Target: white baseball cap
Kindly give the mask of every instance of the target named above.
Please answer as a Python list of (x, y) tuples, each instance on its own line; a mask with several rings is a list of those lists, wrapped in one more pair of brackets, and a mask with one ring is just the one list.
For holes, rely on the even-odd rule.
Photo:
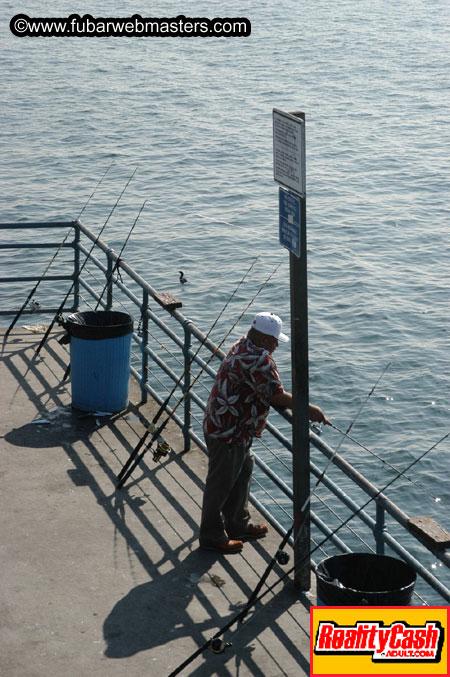
[(255, 315), (251, 326), (260, 332), (274, 337), (279, 341), (288, 342), (289, 338), (282, 331), (282, 320), (275, 314), (268, 312), (263, 312)]

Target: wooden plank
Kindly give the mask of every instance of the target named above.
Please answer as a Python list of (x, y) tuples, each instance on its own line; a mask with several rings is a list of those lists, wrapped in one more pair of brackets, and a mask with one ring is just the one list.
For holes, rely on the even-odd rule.
[(169, 311), (169, 312), (182, 307), (182, 302), (170, 293), (166, 292), (156, 292), (155, 297), (156, 301), (165, 309)]
[(424, 539), (426, 542), (431, 543), (438, 549), (444, 549), (450, 546), (450, 533), (446, 531), (443, 527), (430, 517), (426, 516), (420, 516), (416, 517), (408, 518), (408, 527), (410, 532)]

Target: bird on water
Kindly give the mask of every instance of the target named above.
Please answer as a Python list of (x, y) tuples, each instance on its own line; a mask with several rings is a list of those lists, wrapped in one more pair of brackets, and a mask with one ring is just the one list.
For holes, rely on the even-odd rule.
[(181, 271), (181, 270), (177, 272), (179, 272), (180, 276), (179, 280), (181, 284), (184, 284), (188, 282), (188, 280), (184, 275), (183, 271)]

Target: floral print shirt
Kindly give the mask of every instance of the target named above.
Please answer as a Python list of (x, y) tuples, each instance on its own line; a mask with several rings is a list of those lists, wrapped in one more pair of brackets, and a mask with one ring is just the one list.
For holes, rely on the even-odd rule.
[(255, 345), (250, 339), (244, 337), (235, 343), (222, 363), (209, 397), (203, 423), (204, 434), (229, 442), (251, 442), (253, 437), (260, 437), (268, 418), (270, 407), (270, 397), (284, 391), (274, 360), (266, 349)]

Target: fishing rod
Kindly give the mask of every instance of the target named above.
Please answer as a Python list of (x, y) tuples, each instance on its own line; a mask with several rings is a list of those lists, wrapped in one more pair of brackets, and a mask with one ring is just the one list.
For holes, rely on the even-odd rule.
[(89, 259), (92, 252), (118, 204), (129, 184), (137, 171), (137, 167), (136, 167), (119, 196), (111, 210), (106, 220), (91, 247), (85, 259), (73, 281), (68, 291), (60, 305), (52, 321), (46, 331), (41, 341), (36, 350), (35, 356), (37, 356), (45, 343), (55, 323), (60, 317), (63, 311), (65, 304), (69, 297), (85, 266)]
[(113, 160), (108, 167), (106, 171), (91, 194), (86, 202), (82, 208), (76, 220), (79, 220), (90, 202), (92, 198), (95, 194), (98, 188), (101, 184), (113, 165), (115, 164), (115, 160)]
[(222, 652), (227, 645), (222, 642), (218, 642), (219, 638), (231, 627), (245, 617), (251, 607), (261, 600), (298, 568), (301, 568), (306, 562), (310, 560), (311, 556), (328, 541), (343, 527), (383, 493), (397, 480), (412, 468), (417, 463), (446, 439), (450, 435), (450, 431), (439, 440), (420, 456), (411, 463), (402, 471), (365, 503), (354, 513), (337, 527), (333, 532), (326, 537), (307, 554), (303, 559), (288, 570), (276, 581), (261, 594), (250, 603), (250, 598), (241, 611), (232, 618), (188, 658), (173, 671), (172, 671), (168, 677), (174, 677), (178, 674), (198, 656), (209, 647), (217, 653)]
[[(293, 572), (297, 569), (302, 567), (311, 557), (311, 555), (319, 549), (339, 531), (343, 527), (346, 525), (369, 505), (371, 501), (375, 500), (389, 488), (390, 486), (407, 472), (417, 463), (446, 439), (450, 435), (450, 431), (442, 437), (420, 456), (409, 464), (403, 471), (398, 471), (398, 475), (389, 482), (356, 511), (318, 544), (299, 562), (292, 567), (287, 571), (276, 581), (263, 592), (258, 598), (254, 600), (253, 605), (260, 601)], [(237, 618), (231, 620), (236, 623)]]
[[(100, 296), (94, 309), (94, 312), (96, 312), (102, 300), (104, 294), (107, 288), (110, 283), (115, 272), (120, 265), (121, 257), (128, 242), (134, 229), (147, 201), (145, 200), (142, 205), (136, 218), (129, 232), (117, 258), (111, 271), (107, 276), (107, 280)], [(63, 377), (63, 381), (67, 379), (69, 375), (70, 371), (70, 362), (67, 367)]]
[[(177, 674), (208, 647), (236, 622), (242, 623), (249, 610), (257, 600), (260, 591), (270, 573), (277, 562), (286, 564), (288, 560), (288, 556), (283, 549), (286, 545), (294, 529), (303, 517), (304, 512), (319, 484), (322, 480), (327, 469), (337, 453), (345, 438), (344, 434), (339, 444), (326, 464), (315, 485), (281, 541), (277, 551), (268, 564), (264, 572), (242, 610), (234, 617), (209, 640), (195, 652), (181, 665), (168, 676), (173, 677)], [(383, 371), (361, 405), (356, 415), (351, 422), (347, 429), (347, 433), (350, 431), (378, 384), (390, 365), (388, 364)], [(305, 519), (300, 527), (297, 537), (298, 538), (305, 523)]]
[[(158, 437), (169, 421), (174, 415), (176, 411), (200, 377), (208, 365), (215, 356), (235, 327), (276, 272), (282, 263), (279, 263), (273, 270), (268, 277), (259, 288), (256, 293), (241, 313), (199, 372), (188, 388), (183, 394), (174, 407), (168, 414), (167, 419), (154, 431), (154, 424), (149, 428), (139, 442), (122, 469), (117, 478), (118, 481), (116, 487), (120, 489), (131, 474), (140, 462), (147, 451)], [(150, 433), (152, 433), (152, 438), (141, 453), (139, 457), (135, 458)], [(163, 402), (157, 414), (158, 418), (166, 407), (171, 395)], [(168, 444), (166, 449), (164, 455), (168, 454)], [(249, 272), (256, 261), (255, 259), (248, 272)]]
[[(66, 242), (71, 232), (72, 224), (66, 235), (56, 250), (33, 289), (29, 293), (25, 301), (13, 319), (5, 333), (3, 341), (5, 341), (24, 311), (27, 306), (30, 302), (54, 261)], [(78, 221), (93, 197), (114, 163), (114, 160), (108, 167), (81, 210), (75, 222)]]
[[(179, 400), (174, 408), (170, 411), (166, 420), (156, 429), (155, 424), (159, 417), (167, 406), (170, 399), (177, 386), (174, 387), (172, 391), (163, 403), (146, 432), (141, 439), (119, 474), (117, 488), (121, 488), (125, 482), (140, 462), (148, 449), (150, 449), (154, 441), (158, 438), (160, 434), (202, 374), (245, 313), (281, 265), (280, 262), (274, 269), (267, 279), (263, 283), (250, 301), (207, 361), (203, 366), (192, 383)], [(257, 257), (250, 267), (246, 274), (216, 320), (205, 338), (200, 345), (195, 355), (196, 356), (208, 336), (239, 287), (254, 265), (259, 257)], [(152, 437), (137, 460), (136, 459), (130, 469), (130, 466), (150, 433), (152, 433)], [(161, 453), (153, 460), (159, 460), (160, 455), (166, 455), (170, 449), (166, 442), (166, 446), (161, 448)], [(187, 366), (184, 372), (178, 381), (178, 385), (195, 357), (194, 356)]]
[(94, 310), (97, 311), (106, 290), (111, 281), (114, 274), (119, 267), (121, 263), (121, 257), (126, 247), (134, 229), (141, 214), (147, 202), (145, 199), (140, 209), (130, 230), (120, 251), (117, 259), (114, 264), (113, 268), (107, 277), (107, 280), (104, 286), (101, 294), (98, 300)]
[[(296, 540), (299, 538), (301, 531), (306, 523), (306, 518), (305, 511), (310, 502), (312, 497), (316, 491), (318, 486), (323, 479), (328, 468), (337, 454), (345, 438), (350, 431), (381, 380), (390, 366), (389, 362), (385, 367), (368, 394), (361, 404), (355, 416), (348, 427), (346, 432), (342, 437), (338, 445), (328, 460), (323, 470), (294, 520), (283, 538), (277, 551), (268, 564), (267, 567), (249, 598), (250, 606), (256, 598), (259, 592), (276, 563), (284, 560), (287, 563), (285, 554), (283, 550), (296, 526), (299, 525), (299, 529), (296, 536)], [(240, 622), (241, 622), (246, 615), (243, 615)], [(299, 522), (303, 519), (302, 523)]]
[[(385, 465), (397, 473), (402, 472), (393, 465), (378, 455), (363, 444), (350, 435), (343, 431), (338, 427), (332, 423), (330, 423), (331, 427), (335, 429), (338, 432), (344, 435), (351, 441), (369, 453), (376, 458)], [(410, 476), (404, 475), (405, 479), (419, 487), (423, 490), (423, 487), (416, 481), (409, 477)], [(427, 494), (428, 498), (434, 502), (440, 502), (441, 499), (435, 496), (430, 496)]]
[[(246, 278), (252, 269), (259, 257), (256, 257), (249, 268), (244, 275), (230, 297), (213, 323), (208, 332), (201, 342), (197, 350), (186, 366), (184, 371), (176, 382), (168, 396), (161, 405), (145, 433), (141, 438), (127, 461), (120, 472), (117, 478), (118, 482), (120, 482), (139, 451), (142, 447), (150, 433), (156, 433), (156, 423), (169, 402), (174, 393), (180, 384), (183, 378), (208, 338), (231, 301)], [(157, 437), (155, 436), (147, 446), (150, 446)], [(120, 489), (126, 478), (118, 486)]]
[(311, 555), (319, 549), (337, 533), (342, 528), (347, 525), (350, 521), (364, 510), (370, 503), (378, 498), (382, 494), (396, 481), (407, 473), (415, 464), (419, 462), (446, 439), (450, 436), (450, 432), (448, 432), (422, 454), (408, 465), (403, 471), (399, 471), (398, 475), (390, 480), (383, 488), (379, 490), (343, 522), (310, 551), (308, 555), (281, 576), (282, 577), (269, 587), (259, 599), (269, 592), (296, 569), (302, 566), (310, 559)]

